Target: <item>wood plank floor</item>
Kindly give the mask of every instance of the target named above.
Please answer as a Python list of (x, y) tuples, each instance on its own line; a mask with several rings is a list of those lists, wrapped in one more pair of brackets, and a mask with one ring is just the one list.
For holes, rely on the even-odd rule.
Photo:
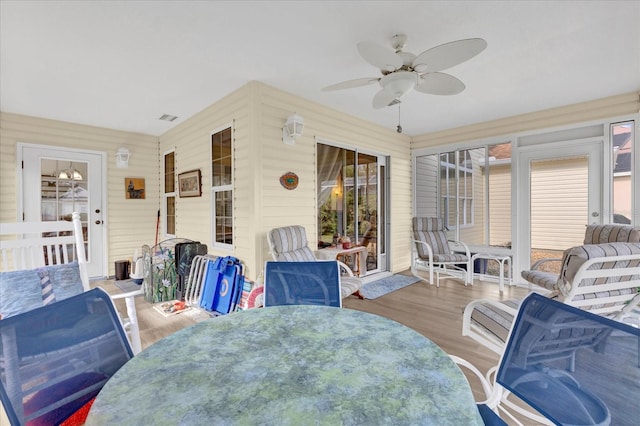
[[(500, 295), (497, 283), (482, 283), (476, 280), (474, 286), (466, 286), (458, 280), (441, 278), (440, 287), (432, 286), (424, 282), (416, 283), (373, 300), (361, 300), (354, 296), (347, 297), (343, 302), (344, 307), (376, 314), (399, 322), (417, 331), (437, 344), (446, 352), (469, 360), (483, 372), (498, 363), (500, 357), (469, 338), (461, 335), (463, 309), (470, 301), (481, 298), (498, 300), (523, 297), (528, 293), (528, 289), (506, 286), (504, 293)], [(208, 318), (207, 314), (196, 311), (183, 313), (166, 318), (153, 309), (151, 305), (140, 296), (136, 301), (143, 348), (147, 347), (162, 338), (196, 322)], [(117, 293), (121, 291), (114, 284), (113, 280), (93, 282), (109, 292)], [(477, 400), (484, 399), (480, 384), (467, 375)]]

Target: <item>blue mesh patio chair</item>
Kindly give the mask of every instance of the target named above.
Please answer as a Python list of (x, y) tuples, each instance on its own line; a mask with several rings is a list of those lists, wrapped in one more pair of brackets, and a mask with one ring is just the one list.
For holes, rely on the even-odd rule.
[(342, 307), (342, 302), (338, 261), (319, 261), (285, 262), (267, 261), (265, 265), (264, 302), (265, 307), (280, 305), (317, 305)]
[[(487, 406), (520, 425), (522, 416), (544, 424), (573, 425), (637, 425), (640, 414), (640, 329), (548, 298), (532, 292), (521, 304), (495, 375), (495, 383), (490, 383), (471, 364), (454, 356), (456, 362), (471, 369), (483, 383), (488, 393)], [(536, 412), (529, 411), (513, 401), (512, 395), (523, 401)]]
[(0, 320), (0, 398), (11, 425), (56, 425), (72, 417), (81, 424), (83, 420), (76, 417), (89, 412), (86, 408), (111, 376), (134, 355), (109, 295), (100, 289), (94, 289), (5, 319)]

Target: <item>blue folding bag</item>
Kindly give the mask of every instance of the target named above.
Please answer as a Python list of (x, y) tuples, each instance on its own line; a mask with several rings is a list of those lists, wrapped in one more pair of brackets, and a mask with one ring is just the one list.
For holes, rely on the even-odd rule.
[(244, 283), (244, 278), (240, 261), (236, 258), (231, 256), (226, 256), (209, 262), (206, 275), (205, 282), (200, 302), (200, 306), (210, 311), (214, 311), (220, 314), (227, 314), (234, 311), (237, 306), (242, 290)]

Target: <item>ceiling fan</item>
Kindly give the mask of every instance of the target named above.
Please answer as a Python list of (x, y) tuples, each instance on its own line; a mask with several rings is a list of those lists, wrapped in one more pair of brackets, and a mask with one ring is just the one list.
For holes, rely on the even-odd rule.
[(380, 69), (382, 77), (363, 78), (346, 81), (325, 87), (321, 90), (326, 91), (339, 90), (364, 86), (376, 83), (380, 83), (381, 89), (374, 97), (372, 104), (374, 108), (378, 109), (399, 103), (401, 97), (412, 89), (422, 93), (440, 95), (454, 95), (463, 91), (466, 87), (458, 78), (440, 71), (450, 68), (472, 58), (484, 50), (487, 46), (486, 40), (479, 38), (473, 38), (454, 41), (437, 46), (427, 50), (418, 55), (403, 51), (408, 36), (402, 34), (398, 34), (391, 37), (392, 51), (372, 42), (365, 41), (357, 44), (358, 53), (369, 63)]

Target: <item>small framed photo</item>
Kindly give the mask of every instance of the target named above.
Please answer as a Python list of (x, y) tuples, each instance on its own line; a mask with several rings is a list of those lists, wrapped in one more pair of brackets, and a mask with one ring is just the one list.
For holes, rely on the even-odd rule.
[(201, 173), (200, 169), (198, 169), (178, 174), (178, 179), (179, 197), (201, 197)]
[(145, 178), (140, 178), (126, 177), (124, 182), (125, 184), (125, 199), (145, 199)]

